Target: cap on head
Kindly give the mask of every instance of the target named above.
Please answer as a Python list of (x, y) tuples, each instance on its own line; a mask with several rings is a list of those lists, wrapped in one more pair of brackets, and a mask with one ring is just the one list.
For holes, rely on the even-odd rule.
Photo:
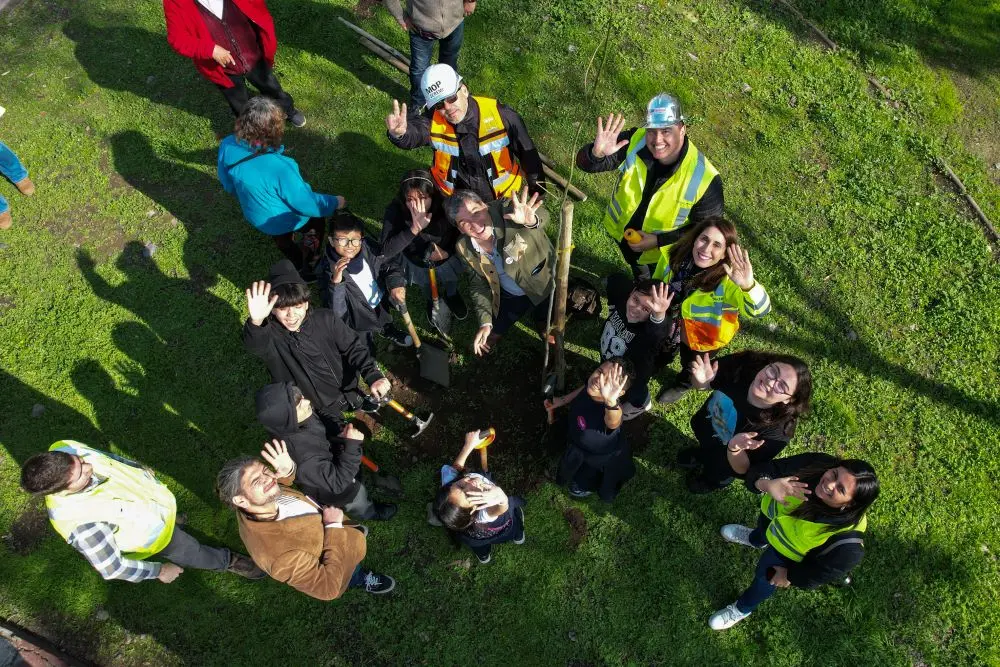
[(656, 129), (672, 127), (685, 121), (679, 102), (676, 98), (667, 93), (660, 93), (651, 99), (647, 107), (647, 116), (646, 129)]
[(462, 82), (462, 77), (458, 75), (452, 67), (446, 64), (438, 63), (427, 68), (422, 75), (420, 86), (426, 100), (426, 107), (431, 108), (443, 100), (457, 93)]

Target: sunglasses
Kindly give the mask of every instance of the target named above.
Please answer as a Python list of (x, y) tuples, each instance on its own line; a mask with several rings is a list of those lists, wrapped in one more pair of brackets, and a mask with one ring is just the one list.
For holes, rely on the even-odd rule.
[(442, 110), (445, 104), (455, 104), (458, 99), (458, 93), (455, 94), (436, 103), (432, 108), (434, 110)]

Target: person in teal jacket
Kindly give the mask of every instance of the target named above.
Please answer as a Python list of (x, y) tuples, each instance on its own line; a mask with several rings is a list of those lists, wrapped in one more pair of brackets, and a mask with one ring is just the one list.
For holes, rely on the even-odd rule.
[[(270, 98), (258, 96), (251, 99), (236, 121), (235, 132), (222, 140), (218, 155), (218, 177), (224, 189), (238, 198), (245, 218), (258, 230), (272, 237), (280, 251), (306, 275), (313, 273), (325, 231), (325, 218), (346, 205), (342, 196), (316, 193), (302, 177), (294, 159), (285, 155), (282, 141), (286, 113)], [(294, 236), (298, 231), (302, 236), (301, 243), (295, 241)]]

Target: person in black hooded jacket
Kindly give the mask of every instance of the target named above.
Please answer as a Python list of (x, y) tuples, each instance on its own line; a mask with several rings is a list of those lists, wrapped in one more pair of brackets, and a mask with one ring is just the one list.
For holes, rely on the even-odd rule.
[(342, 212), (332, 219), (332, 228), (326, 244), (324, 254), (319, 264), (321, 301), (323, 306), (331, 309), (353, 329), (364, 337), (371, 353), (375, 353), (375, 332), (402, 347), (413, 346), (412, 338), (393, 324), (392, 309), (406, 300), (406, 282), (397, 264), (374, 252), (364, 234), (362, 221), (352, 214)]
[(357, 408), (362, 400), (356, 376), (361, 375), (375, 399), (380, 399), (389, 393), (391, 386), (378, 367), (368, 348), (353, 330), (329, 309), (309, 307), (309, 288), (288, 259), (277, 262), (271, 269), (268, 280), (255, 282), (246, 292), (249, 316), (243, 327), (243, 341), (248, 350), (265, 361), (274, 382), (293, 382), (310, 402), (327, 429), (338, 433), (343, 424), (343, 410)]
[(295, 484), (320, 505), (337, 507), (353, 518), (387, 520), (397, 512), (397, 505), (371, 502), (364, 485), (358, 480), (362, 456), (363, 434), (349, 422), (335, 437), (330, 433), (313, 411), (311, 403), (292, 382), (267, 384), (256, 395), (257, 419), (272, 436), (283, 441), (296, 467)]

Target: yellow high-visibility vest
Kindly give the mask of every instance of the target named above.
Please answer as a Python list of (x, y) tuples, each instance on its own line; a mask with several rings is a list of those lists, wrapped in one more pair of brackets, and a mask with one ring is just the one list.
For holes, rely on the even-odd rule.
[[(488, 160), (487, 172), (495, 198), (500, 199), (511, 196), (520, 190), (523, 181), (521, 169), (510, 153), (510, 139), (500, 117), (497, 99), (474, 97), (479, 107), (479, 125), (478, 132), (479, 154)], [(452, 165), (457, 165), (459, 145), (455, 129), (440, 110), (436, 110), (432, 117), (430, 131), (431, 144), (434, 152), (431, 174), (439, 190), (447, 197), (454, 193), (457, 170)]]
[[(718, 172), (714, 166), (689, 139), (685, 157), (674, 173), (652, 196), (642, 224), (642, 231), (653, 234), (671, 231), (686, 226), (691, 208), (700, 200)], [(647, 165), (638, 155), (639, 151), (646, 146), (646, 130), (640, 127), (631, 137), (626, 157), (619, 167), (619, 174), (614, 193), (603, 220), (605, 228), (615, 241), (621, 242), (625, 228), (641, 202), (648, 169)], [(642, 252), (638, 260), (638, 264), (655, 264), (660, 257), (659, 247)]]
[(840, 533), (851, 531), (865, 532), (867, 525), (867, 519), (864, 515), (857, 524), (833, 528), (828, 524), (807, 521), (790, 515), (791, 513), (805, 501), (789, 496), (784, 503), (779, 503), (768, 494), (764, 494), (761, 501), (761, 510), (771, 521), (766, 533), (767, 542), (784, 556), (794, 562), (801, 562), (809, 551), (826, 543), (831, 537)]
[(81, 524), (101, 522), (116, 526), (115, 541), (119, 548), (128, 558), (143, 559), (161, 551), (171, 540), (175, 525), (176, 511), (175, 498), (168, 488), (142, 468), (118, 461), (102, 452), (74, 441), (63, 440), (53, 444), (49, 451), (61, 451), (79, 456), (93, 467), (93, 473), (104, 480), (93, 489), (85, 492), (48, 494), (45, 498), (49, 519), (56, 531), (67, 541), (71, 533)]

